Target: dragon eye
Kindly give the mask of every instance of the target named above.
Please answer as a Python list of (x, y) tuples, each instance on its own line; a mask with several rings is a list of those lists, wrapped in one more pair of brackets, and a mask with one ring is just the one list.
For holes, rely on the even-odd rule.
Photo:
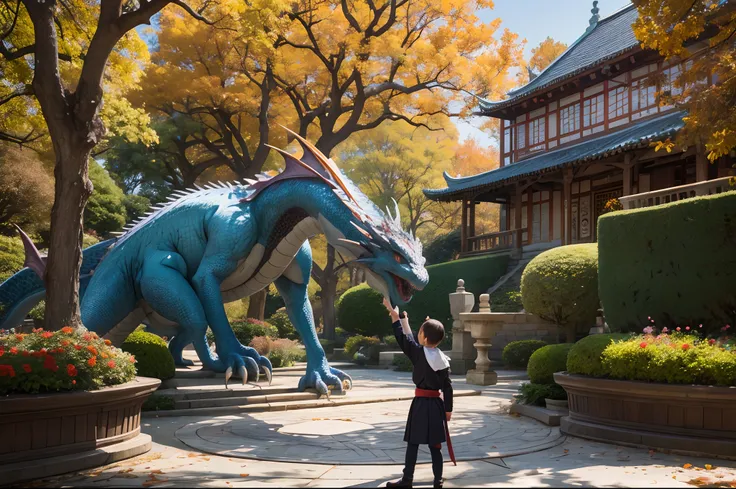
[(400, 263), (402, 262), (402, 258), (400, 254), (396, 253), (394, 253), (395, 262)]

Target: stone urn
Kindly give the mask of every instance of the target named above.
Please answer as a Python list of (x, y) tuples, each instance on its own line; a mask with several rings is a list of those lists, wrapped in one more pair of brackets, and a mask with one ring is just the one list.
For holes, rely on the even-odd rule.
[(491, 362), (488, 356), (488, 350), (492, 345), (491, 340), (502, 328), (502, 323), (497, 320), (498, 313), (492, 313), (490, 309), (489, 294), (481, 294), (479, 304), (479, 312), (475, 313), (461, 313), (460, 317), (463, 322), (465, 329), (470, 331), (472, 337), (475, 341), (474, 346), (477, 352), (477, 356), (475, 362), (475, 368), (468, 371), (466, 375), (466, 381), (471, 384), (478, 385), (495, 385), (497, 382), (497, 373), (491, 369)]
[(545, 399), (545, 405), (548, 410), (564, 412), (568, 412), (568, 399), (563, 400)]

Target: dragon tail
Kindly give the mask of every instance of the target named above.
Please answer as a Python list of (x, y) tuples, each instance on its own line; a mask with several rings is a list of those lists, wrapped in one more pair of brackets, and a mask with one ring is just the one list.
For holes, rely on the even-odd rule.
[[(20, 228), (16, 226), (21, 236), (26, 254), (24, 268), (0, 284), (0, 329), (8, 329), (20, 326), (32, 308), (38, 304), (45, 296), (45, 285), (43, 280), (46, 264), (46, 258), (41, 256), (38, 250), (31, 240)], [(96, 244), (83, 250), (83, 259), (80, 274), (80, 299), (82, 298), (94, 271), (111, 246), (117, 240), (111, 239)]]

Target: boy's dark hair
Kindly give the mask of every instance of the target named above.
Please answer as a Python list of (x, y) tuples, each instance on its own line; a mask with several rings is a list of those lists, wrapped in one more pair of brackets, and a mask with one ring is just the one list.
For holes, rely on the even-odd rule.
[(444, 326), (440, 321), (433, 319), (428, 319), (422, 324), (421, 328), (428, 343), (431, 344), (439, 344), (443, 339), (445, 335)]

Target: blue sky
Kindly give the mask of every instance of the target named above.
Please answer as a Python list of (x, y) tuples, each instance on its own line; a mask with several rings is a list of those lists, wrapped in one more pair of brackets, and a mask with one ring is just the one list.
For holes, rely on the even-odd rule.
[[(479, 12), (480, 20), (487, 22), (499, 17), (503, 20), (502, 28), (508, 28), (527, 40), (526, 53), (528, 58), (531, 49), (550, 36), (556, 40), (571, 44), (585, 31), (591, 16), (592, 0), (494, 0), (494, 9), (485, 9)], [(496, 144), (489, 136), (476, 128), (478, 120), (467, 122), (455, 119), (461, 140), (471, 136), (483, 145)], [(629, 4), (629, 0), (600, 0), (598, 6), (602, 18)]]

